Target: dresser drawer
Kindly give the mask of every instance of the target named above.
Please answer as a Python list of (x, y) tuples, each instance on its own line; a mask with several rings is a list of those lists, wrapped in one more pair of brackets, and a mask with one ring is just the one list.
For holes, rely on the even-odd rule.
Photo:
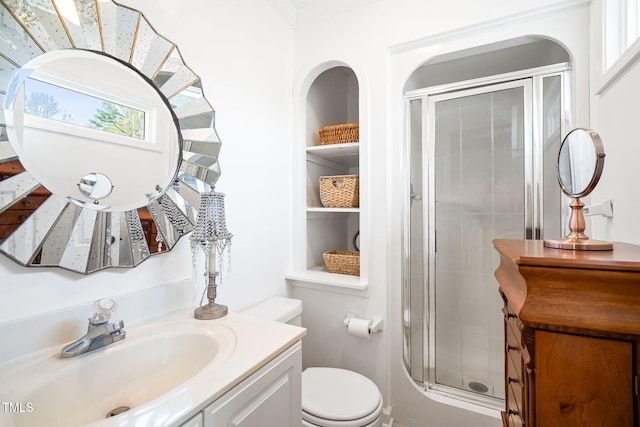
[(506, 324), (518, 335), (520, 335), (523, 328), (522, 324), (515, 312), (508, 302), (506, 302), (502, 310)]
[[(524, 382), (523, 377), (512, 371), (522, 371), (514, 366), (512, 358), (508, 358), (508, 363), (506, 384), (508, 397), (507, 398), (510, 408), (516, 410), (521, 414), (524, 412), (525, 392)], [(520, 367), (523, 364), (519, 361), (517, 361)]]
[(524, 425), (523, 417), (523, 413), (521, 409), (516, 405), (515, 400), (511, 394), (512, 392), (512, 388), (508, 387), (507, 395), (508, 395), (507, 399), (506, 412), (510, 426), (516, 426), (514, 425), (520, 426)]
[(511, 427), (521, 427), (525, 426), (525, 424), (521, 416), (517, 414), (512, 414), (508, 416), (508, 426)]
[(32, 194), (17, 201), (12, 205), (6, 210), (33, 210), (38, 208), (48, 197), (47, 195), (34, 195)]
[(525, 425), (521, 417), (517, 415), (509, 415), (505, 412), (501, 412), (502, 423), (503, 427), (521, 427), (525, 426)]
[(513, 328), (515, 326), (505, 321), (505, 336), (506, 346), (505, 348), (508, 353), (512, 353), (516, 354), (520, 357), (522, 349), (522, 335), (519, 329)]
[(12, 225), (16, 226), (21, 224), (35, 211), (31, 210), (21, 209), (23, 210), (7, 210), (3, 212), (0, 221), (0, 225)]

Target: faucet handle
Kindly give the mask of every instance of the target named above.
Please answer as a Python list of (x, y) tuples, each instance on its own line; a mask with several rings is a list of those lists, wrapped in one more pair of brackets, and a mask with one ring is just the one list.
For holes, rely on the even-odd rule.
[(96, 301), (94, 307), (94, 311), (89, 320), (91, 324), (98, 324), (106, 322), (116, 313), (116, 309), (117, 305), (115, 301), (111, 299), (107, 298), (103, 298)]

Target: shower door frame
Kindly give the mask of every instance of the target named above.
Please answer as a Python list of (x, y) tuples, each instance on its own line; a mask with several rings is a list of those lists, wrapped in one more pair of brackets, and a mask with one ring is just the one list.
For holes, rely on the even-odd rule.
[[(525, 154), (531, 161), (525, 163), (525, 228), (522, 235), (529, 239), (539, 239), (542, 234), (542, 164), (541, 155), (543, 140), (543, 82), (545, 78), (559, 76), (561, 80), (560, 134), (565, 136), (571, 127), (570, 67), (567, 62), (482, 78), (408, 91), (404, 97), (404, 145), (402, 154), (404, 189), (402, 209), (402, 288), (403, 362), (409, 375), (415, 383), (429, 393), (434, 393), (493, 409), (502, 409), (504, 400), (498, 397), (488, 396), (441, 384), (435, 383), (435, 297), (435, 253), (436, 237), (432, 232), (435, 220), (434, 146), (432, 124), (429, 120), (432, 103), (438, 100), (450, 99), (463, 92), (468, 95), (491, 92), (517, 87), (523, 87), (524, 104)], [(414, 200), (422, 200), (426, 202), (422, 209), (422, 279), (427, 282), (418, 293), (423, 310), (419, 326), (412, 321), (410, 310), (413, 290), (411, 286), (410, 206)], [(422, 178), (422, 191), (428, 195), (423, 198), (421, 194), (414, 194), (411, 182), (410, 160), (412, 139), (411, 118), (411, 101), (421, 101)], [(526, 176), (531, 176), (534, 182), (528, 183)], [(416, 339), (412, 336), (417, 333), (421, 336)], [(566, 227), (562, 220), (563, 233)], [(414, 366), (416, 361), (422, 366)], [(567, 215), (563, 210), (561, 217)]]

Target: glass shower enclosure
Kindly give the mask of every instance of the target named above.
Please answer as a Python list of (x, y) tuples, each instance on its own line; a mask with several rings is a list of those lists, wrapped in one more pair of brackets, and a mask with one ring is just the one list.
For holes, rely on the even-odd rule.
[(491, 241), (496, 238), (533, 239), (562, 235), (561, 216), (563, 200), (556, 178), (556, 162), (562, 135), (566, 132), (566, 65), (559, 65), (451, 85), (410, 91), (406, 95), (406, 154), (408, 194), (404, 214), (403, 247), (404, 361), (408, 372), (415, 381), (431, 391), (445, 393), (491, 407), (499, 405), (505, 395), (502, 303), (493, 273), (500, 261)]

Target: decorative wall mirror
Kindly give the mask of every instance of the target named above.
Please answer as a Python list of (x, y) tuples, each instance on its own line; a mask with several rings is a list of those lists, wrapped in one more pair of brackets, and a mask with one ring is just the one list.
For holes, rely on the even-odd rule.
[(24, 266), (58, 266), (75, 272), (88, 273), (111, 267), (134, 267), (152, 255), (170, 250), (180, 238), (194, 228), (199, 193), (210, 190), (219, 177), (218, 153), (221, 145), (214, 126), (214, 110), (204, 96), (200, 79), (184, 62), (176, 45), (157, 33), (140, 12), (110, 0), (0, 0), (0, 100), (5, 112), (0, 117), (0, 252)]
[(601, 139), (597, 132), (587, 129), (578, 128), (573, 130), (564, 138), (559, 151), (557, 167), (558, 179), (560, 186), (564, 193), (573, 198), (570, 206), (572, 210), (569, 225), (570, 232), (564, 239), (544, 240), (544, 246), (559, 249), (582, 250), (609, 250), (613, 249), (612, 243), (595, 240), (590, 240), (584, 232), (585, 228), (585, 222), (582, 210), (584, 206), (580, 199), (591, 193), (599, 181), (604, 165), (605, 152)]

